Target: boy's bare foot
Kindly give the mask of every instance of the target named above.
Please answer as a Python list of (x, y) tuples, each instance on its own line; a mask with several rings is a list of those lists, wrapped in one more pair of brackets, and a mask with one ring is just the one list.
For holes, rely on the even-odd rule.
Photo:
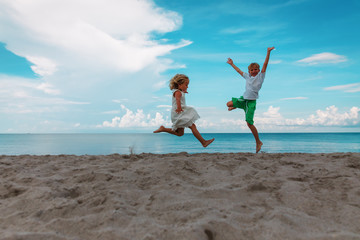
[(209, 140), (208, 141), (207, 139), (203, 145), (203, 147), (206, 147), (212, 143), (215, 139), (214, 138)]
[(256, 145), (256, 153), (258, 153), (260, 151), (263, 144), (262, 142), (258, 143)]
[(228, 107), (228, 111), (231, 111), (237, 108), (233, 107)]
[(164, 126), (160, 126), (159, 129), (158, 129), (152, 132), (155, 133), (163, 132), (165, 128)]

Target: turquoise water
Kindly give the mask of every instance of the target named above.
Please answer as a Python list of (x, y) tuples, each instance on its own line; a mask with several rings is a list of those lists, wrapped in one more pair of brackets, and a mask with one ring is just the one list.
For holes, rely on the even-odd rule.
[[(70, 154), (81, 155), (85, 154), (94, 155), (104, 155), (116, 153), (122, 154), (137, 153), (175, 153), (179, 152), (198, 153), (206, 152), (210, 153), (219, 152), (223, 153), (236, 152), (254, 152), (255, 148), (255, 142), (252, 134), (242, 133), (214, 133), (202, 134), (205, 139), (215, 138), (215, 141), (208, 148), (203, 148), (193, 135), (189, 133), (179, 137), (164, 133), (156, 134), (149, 133), (147, 134), (0, 134), (0, 155), (13, 155), (32, 154), (36, 155), (57, 154)], [(360, 152), (360, 133), (264, 133), (259, 135), (264, 144), (261, 151), (271, 153), (292, 152), (314, 153), (345, 152)]]

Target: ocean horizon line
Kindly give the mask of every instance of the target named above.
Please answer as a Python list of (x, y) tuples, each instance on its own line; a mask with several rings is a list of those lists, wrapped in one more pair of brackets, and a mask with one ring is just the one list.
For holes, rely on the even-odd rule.
[[(200, 143), (191, 133), (187, 133), (180, 137), (164, 133), (160, 134), (148, 133), (34, 133), (28, 134), (0, 134), (0, 154), (12, 155), (27, 154), (72, 154), (81, 155), (85, 154), (98, 155), (117, 153), (129, 153), (129, 149), (134, 153), (163, 153), (186, 152), (190, 153), (213, 152), (254, 152), (256, 146), (252, 133), (203, 133), (202, 136), (206, 139), (216, 138), (212, 144), (205, 148)], [(321, 152), (360, 152), (360, 133), (343, 132), (339, 133), (295, 133), (260, 133), (260, 138), (263, 143), (261, 151), (270, 153), (273, 152), (306, 152), (310, 153)]]
[[(16, 133), (0, 133), (0, 135), (32, 135), (59, 134), (111, 134), (153, 134), (160, 135), (160, 134), (164, 135), (164, 133), (141, 132), (49, 132), (41, 133), (43, 132), (25, 133), (18, 132)], [(338, 132), (334, 131), (330, 131), (328, 132), (259, 132), (259, 134), (356, 134), (356, 133), (360, 134), (360, 131), (348, 132), (344, 131)], [(253, 134), (250, 132), (204, 132), (200, 134)], [(191, 131), (183, 133), (187, 135), (192, 135)]]

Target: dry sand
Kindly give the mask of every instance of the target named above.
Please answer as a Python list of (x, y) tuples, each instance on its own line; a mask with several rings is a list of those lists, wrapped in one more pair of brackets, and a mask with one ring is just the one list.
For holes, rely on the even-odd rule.
[(56, 156), (0, 156), (0, 239), (5, 240), (89, 240), (93, 239), (110, 240), (192, 240), (287, 239), (360, 239), (360, 153), (305, 154), (301, 153), (267, 154), (237, 153), (193, 154), (180, 153), (159, 155), (155, 154), (91, 156), (60, 155)]

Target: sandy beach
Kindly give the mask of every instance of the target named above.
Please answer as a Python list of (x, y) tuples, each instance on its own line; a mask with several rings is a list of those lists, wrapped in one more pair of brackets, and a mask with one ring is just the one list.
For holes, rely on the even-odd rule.
[(194, 240), (280, 239), (360, 239), (360, 153), (342, 153), (320, 154), (291, 153), (271, 154), (233, 153), (193, 154), (183, 153), (158, 155), (145, 153), (137, 155), (92, 155), (0, 156), (0, 240), (90, 240), (94, 239), (109, 240)]

